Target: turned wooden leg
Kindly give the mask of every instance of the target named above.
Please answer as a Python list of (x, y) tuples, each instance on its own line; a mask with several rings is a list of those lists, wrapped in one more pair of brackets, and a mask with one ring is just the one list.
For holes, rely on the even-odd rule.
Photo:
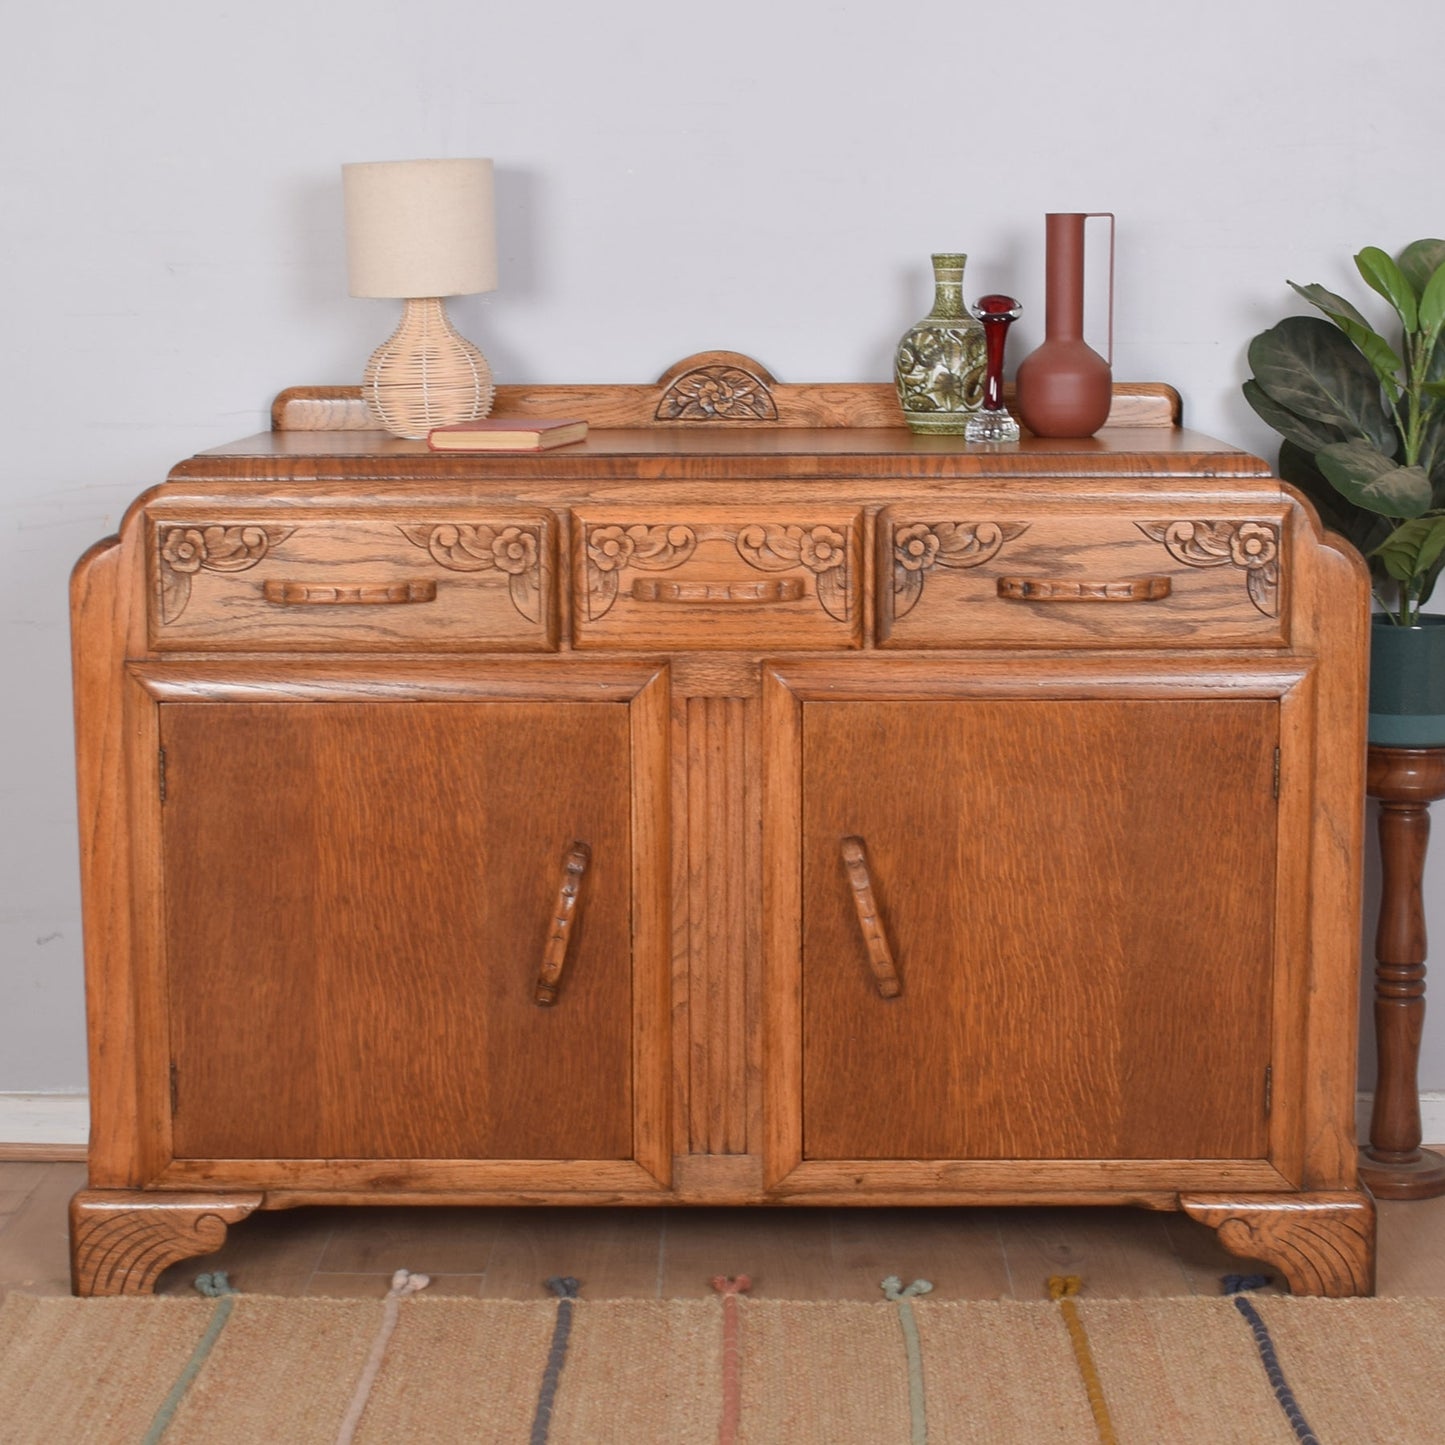
[(1422, 880), (1430, 829), (1429, 804), (1445, 795), (1445, 748), (1370, 747), (1366, 790), (1380, 801), (1379, 832), (1382, 863), (1382, 894), (1376, 940), (1375, 1024), (1378, 1064), (1368, 1144), (1360, 1150), (1360, 1177), (1379, 1198), (1416, 1199), (1445, 1194), (1445, 1157), (1423, 1148), (1418, 1089), (1418, 1064), (1425, 1009), (1427, 940), (1422, 897)]
[(1223, 1246), (1236, 1255), (1265, 1261), (1281, 1270), (1293, 1294), (1338, 1297), (1374, 1294), (1376, 1220), (1374, 1203), (1365, 1191), (1344, 1192), (1291, 1195), (1180, 1196), (1180, 1206), (1191, 1217), (1214, 1228)]
[(72, 1292), (83, 1297), (150, 1293), (161, 1271), (177, 1261), (214, 1252), (224, 1243), (229, 1225), (245, 1218), (262, 1204), (262, 1194), (218, 1195), (149, 1193), (115, 1190), (80, 1190), (70, 1204)]

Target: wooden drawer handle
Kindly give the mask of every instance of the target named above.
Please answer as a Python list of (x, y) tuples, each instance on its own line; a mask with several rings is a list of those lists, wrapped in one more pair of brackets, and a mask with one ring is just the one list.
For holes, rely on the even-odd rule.
[(569, 945), (577, 915), (582, 881), (590, 860), (590, 847), (584, 842), (574, 840), (564, 860), (564, 871), (535, 989), (535, 1002), (541, 1006), (550, 1006), (556, 1001), (560, 988)]
[(678, 581), (639, 577), (633, 580), (631, 593), (633, 600), (666, 603), (705, 604), (766, 604), (798, 601), (804, 597), (804, 583), (802, 578), (788, 577), (738, 581)]
[(429, 602), (435, 600), (437, 592), (436, 583), (430, 580), (385, 584), (313, 584), (296, 581), (268, 580), (263, 583), (263, 596), (267, 602), (279, 605), (388, 605)]
[(902, 990), (892, 953), (875, 900), (863, 840), (857, 837), (845, 837), (842, 842), (842, 857), (868, 956), (868, 960), (879, 995), (885, 999), (898, 997)]
[(1002, 599), (1038, 602), (1090, 603), (1139, 602), (1160, 600), (1171, 596), (1172, 578), (1161, 576), (1111, 582), (1029, 578), (1004, 576), (997, 579), (997, 595)]

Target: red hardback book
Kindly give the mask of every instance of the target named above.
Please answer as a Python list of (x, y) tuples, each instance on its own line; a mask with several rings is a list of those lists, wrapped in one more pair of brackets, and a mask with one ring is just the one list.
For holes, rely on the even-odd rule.
[(491, 417), (485, 419), (433, 428), (428, 434), (428, 446), (435, 450), (479, 451), (484, 450), (540, 450), (584, 440), (588, 431), (588, 422), (579, 419), (519, 418)]

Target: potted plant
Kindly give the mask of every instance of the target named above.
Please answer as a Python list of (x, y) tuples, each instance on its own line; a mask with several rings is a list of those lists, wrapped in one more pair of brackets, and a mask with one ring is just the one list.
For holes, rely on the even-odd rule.
[(1389, 304), (1399, 325), (1398, 343), (1375, 330), (1352, 303), (1319, 285), (1288, 284), (1324, 316), (1291, 316), (1253, 339), (1248, 354), (1252, 375), (1243, 393), (1257, 414), (1282, 436), (1279, 474), (1311, 498), (1325, 523), (1354, 543), (1369, 563), (1379, 610), (1373, 618), (1370, 681), (1370, 741), (1393, 746), (1445, 746), (1445, 617), (1423, 613), (1445, 561), (1445, 239), (1423, 239), (1409, 244), (1395, 260), (1379, 248), (1367, 247), (1353, 258), (1363, 281)]

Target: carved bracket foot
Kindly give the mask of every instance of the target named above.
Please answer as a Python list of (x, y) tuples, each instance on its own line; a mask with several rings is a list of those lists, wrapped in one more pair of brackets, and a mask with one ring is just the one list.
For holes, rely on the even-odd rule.
[(229, 1225), (249, 1216), (263, 1201), (260, 1193), (227, 1195), (169, 1194), (113, 1190), (80, 1190), (70, 1204), (72, 1292), (80, 1296), (109, 1296), (150, 1293), (161, 1272), (176, 1261), (214, 1252), (224, 1243)]
[(1281, 1270), (1293, 1294), (1342, 1297), (1374, 1293), (1376, 1216), (1374, 1202), (1365, 1191), (1338, 1192), (1290, 1195), (1180, 1196), (1180, 1207), (1194, 1219), (1216, 1229), (1221, 1245), (1238, 1256), (1266, 1261)]

